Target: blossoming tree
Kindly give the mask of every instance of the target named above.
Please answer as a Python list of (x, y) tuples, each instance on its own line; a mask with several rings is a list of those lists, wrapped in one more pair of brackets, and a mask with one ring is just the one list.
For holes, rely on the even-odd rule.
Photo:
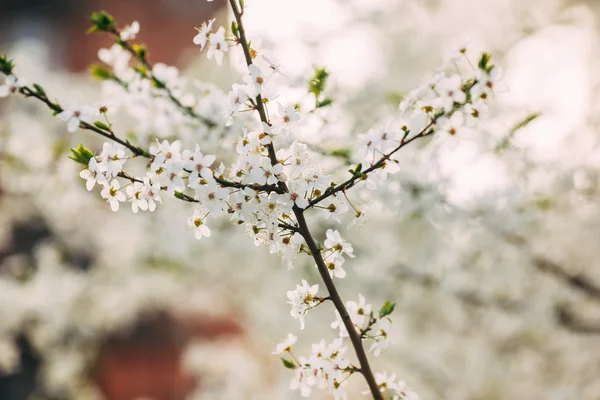
[[(96, 152), (82, 145), (71, 150), (73, 160), (82, 165), (81, 175), (89, 192), (100, 186), (100, 195), (116, 213), (127, 202), (133, 212), (153, 212), (168, 196), (190, 204), (189, 228), (198, 240), (211, 236), (211, 220), (225, 218), (243, 227), (256, 246), (265, 246), (291, 268), (295, 259), (301, 255), (312, 257), (322, 282), (303, 281), (287, 294), (291, 315), (304, 330), (311, 309), (329, 304), (334, 306), (336, 319), (330, 324), (338, 336), (332, 340), (322, 340), (312, 345), (312, 354), (302, 357), (293, 350), (297, 337), (291, 333), (275, 347), (273, 354), (281, 355), (284, 366), (295, 371), (291, 386), (307, 397), (315, 387), (328, 390), (337, 398), (346, 398), (345, 385), (352, 375), (361, 374), (366, 382), (366, 393), (377, 399), (417, 399), (418, 395), (392, 373), (373, 371), (368, 354), (376, 357), (389, 346), (391, 317), (396, 305), (391, 300), (374, 309), (360, 293), (357, 301), (343, 301), (336, 286), (347, 274), (343, 264), (355, 257), (353, 247), (338, 230), (328, 229), (323, 238), (315, 238), (308, 221), (311, 214), (319, 214), (340, 224), (350, 219), (349, 228), (361, 227), (368, 219), (356, 191), (376, 191), (385, 186), (388, 177), (399, 171), (398, 160), (402, 148), (420, 140), (433, 140), (447, 146), (459, 136), (462, 128), (475, 126), (485, 115), (500, 77), (500, 69), (491, 63), (490, 55), (485, 53), (473, 60), (466, 47), (459, 48), (451, 59), (429, 79), (402, 99), (397, 114), (358, 137), (353, 156), (342, 154), (350, 164), (348, 171), (330, 171), (314, 162), (316, 150), (298, 140), (299, 121), (326, 112), (333, 102), (326, 92), (327, 71), (316, 69), (308, 91), (294, 101), (279, 101), (290, 82), (276, 58), (252, 46), (244, 25), (244, 0), (229, 0), (233, 20), (229, 29), (213, 27), (215, 20), (204, 22), (192, 40), (221, 66), (226, 52), (241, 51), (248, 70), (239, 83), (234, 83), (227, 98), (220, 98), (207, 89), (199, 96), (188, 89), (187, 82), (174, 67), (149, 62), (147, 48), (133, 41), (141, 28), (137, 22), (120, 29), (111, 16), (103, 12), (93, 13), (91, 31), (114, 36), (115, 43), (111, 48), (100, 50), (99, 57), (103, 64), (92, 68), (92, 73), (104, 81), (113, 101), (91, 105), (71, 104), (65, 107), (51, 98), (42, 85), (17, 76), (12, 60), (5, 56), (0, 57), (0, 71), (7, 77), (0, 89), (0, 96), (19, 95), (41, 101), (59, 118), (65, 121), (69, 132), (89, 131), (106, 139), (100, 151)], [(110, 112), (119, 106), (139, 125), (141, 134), (134, 139), (124, 134), (111, 121)], [(195, 146), (183, 148), (189, 138), (197, 142)], [(148, 135), (156, 137), (155, 144), (147, 146), (151, 140)], [(181, 139), (169, 140), (162, 138), (180, 135)], [(465, 62), (470, 65), (467, 69), (457, 66)]]

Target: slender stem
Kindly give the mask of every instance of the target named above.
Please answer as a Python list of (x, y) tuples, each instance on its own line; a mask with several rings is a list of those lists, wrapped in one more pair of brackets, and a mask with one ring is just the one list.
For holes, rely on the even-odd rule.
[[(391, 156), (410, 143), (420, 138), (430, 135), (428, 131), (435, 123), (435, 119), (434, 119), (416, 135), (406, 141), (403, 139), (398, 146), (388, 153), (383, 155), (381, 158), (370, 167), (362, 172), (363, 176), (368, 174), (384, 166), (385, 162), (389, 160)], [(352, 187), (357, 180), (362, 179), (356, 175), (352, 177), (328, 190), (322, 195), (314, 199), (309, 202), (309, 208), (314, 206), (334, 194)]]
[[(242, 47), (247, 65), (249, 66), (253, 63), (251, 53), (242, 19), (243, 10), (239, 10), (235, 0), (229, 0), (235, 18), (238, 25), (239, 41)], [(263, 101), (261, 94), (259, 93), (256, 97), (256, 108), (260, 116), (261, 121), (270, 125), (270, 124)], [(266, 145), (271, 163), (273, 165), (277, 164), (276, 152), (272, 143)]]
[[(93, 131), (101, 135), (122, 145), (130, 150), (135, 156), (152, 157), (147, 151), (133, 145), (129, 142), (118, 138), (110, 131), (106, 131), (86, 122), (82, 121), (81, 120), (79, 128), (85, 129)], [(57, 114), (65, 110), (60, 105), (49, 100), (46, 95), (35, 92), (28, 87), (24, 86), (18, 90), (26, 97), (33, 97), (41, 101)]]
[[(156, 84), (159, 88), (164, 90), (171, 101), (181, 110), (187, 115), (200, 121), (210, 128), (216, 127), (217, 123), (195, 112), (193, 107), (183, 105), (179, 99), (174, 95), (171, 89), (167, 86), (167, 82), (162, 81), (152, 72), (153, 67), (144, 54), (141, 54), (136, 51), (129, 42), (120, 40), (119, 33), (116, 31), (111, 32), (117, 39), (119, 44), (136, 59), (140, 61), (146, 70), (147, 74)], [(117, 81), (123, 85), (122, 81)]]
[[(79, 128), (92, 131), (125, 147), (131, 151), (136, 156), (140, 156), (148, 159), (153, 160), (154, 156), (147, 150), (134, 145), (127, 140), (124, 140), (115, 135), (114, 132), (105, 130), (81, 120)], [(245, 184), (238, 182), (230, 181), (218, 177), (214, 177), (215, 181), (224, 187), (241, 189), (248, 188), (261, 192), (275, 192), (280, 194), (285, 192), (284, 188), (274, 185)], [(46, 94), (35, 92), (28, 87), (24, 86), (18, 91), (26, 97), (32, 97), (37, 99), (44, 103), (49, 108), (57, 114), (65, 110), (59, 104), (51, 101)]]
[(384, 400), (379, 389), (369, 363), (368, 358), (364, 349), (361, 338), (357, 332), (346, 308), (341, 298), (329, 273), (329, 271), (318, 247), (312, 236), (306, 221), (303, 210), (296, 208), (294, 210), (299, 226), (299, 232), (302, 234), (317, 265), (319, 273), (328, 291), (329, 295), (343, 322), (351, 341), (360, 364), (359, 372), (365, 377), (372, 395), (375, 400)]

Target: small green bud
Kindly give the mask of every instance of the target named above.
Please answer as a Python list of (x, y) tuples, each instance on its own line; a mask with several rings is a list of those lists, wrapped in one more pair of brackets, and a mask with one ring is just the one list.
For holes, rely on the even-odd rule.
[(90, 74), (94, 77), (103, 80), (111, 79), (113, 76), (110, 70), (107, 68), (103, 66), (94, 64), (89, 67)]
[(143, 77), (146, 77), (148, 72), (146, 68), (141, 64), (139, 64), (133, 69), (138, 73)]
[(115, 33), (117, 32), (116, 25), (114, 18), (109, 14), (104, 11), (97, 12), (93, 12), (89, 20), (92, 22), (92, 27), (89, 28), (86, 33), (101, 32), (108, 32)]
[(314, 75), (309, 82), (309, 92), (313, 93), (318, 98), (325, 89), (326, 84), (329, 74), (325, 68), (315, 68), (315, 72)]
[(34, 83), (33, 86), (35, 90), (38, 95), (43, 96), (45, 97), (46, 95), (45, 91), (42, 86), (36, 83)]
[(488, 53), (483, 52), (485, 53), (482, 53), (481, 57), (478, 63), (478, 67), (488, 73), (494, 68), (494, 65), (490, 63), (491, 59), (491, 55)]
[(360, 171), (362, 171), (362, 165), (360, 162), (353, 171), (352, 169), (348, 170), (353, 176), (358, 177), (362, 177), (364, 174)]
[(6, 75), (10, 75), (11, 74), (14, 67), (13, 59), (12, 61), (8, 59), (6, 54), (2, 54), (4, 55), (0, 55), (0, 72), (1, 72)]
[(109, 126), (104, 123), (100, 121), (96, 121), (95, 123), (94, 121), (94, 126), (102, 130), (104, 130), (110, 132), (111, 130)]
[(77, 149), (70, 148), (72, 155), (68, 157), (78, 163), (85, 165), (87, 167), (91, 158), (95, 156), (93, 154), (89, 149), (85, 148), (82, 144), (79, 144), (77, 148)]
[(328, 106), (332, 104), (333, 102), (334, 101), (330, 98), (325, 98), (325, 99), (321, 101), (317, 101), (316, 108), (320, 108)]
[(137, 56), (140, 60), (144, 60), (146, 58), (147, 54), (147, 49), (145, 45), (135, 44), (134, 45), (133, 43), (132, 48), (135, 52)]

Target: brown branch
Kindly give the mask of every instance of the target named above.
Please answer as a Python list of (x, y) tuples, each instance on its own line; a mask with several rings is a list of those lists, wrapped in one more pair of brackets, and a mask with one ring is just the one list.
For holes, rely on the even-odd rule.
[(600, 300), (600, 286), (591, 281), (591, 279), (581, 274), (575, 274), (567, 271), (559, 265), (547, 259), (536, 257), (533, 261), (534, 265), (541, 271), (552, 275), (560, 279), (571, 287), (582, 292), (596, 300)]
[[(294, 206), (293, 211), (299, 224), (299, 232), (304, 238), (317, 265), (320, 274), (327, 288), (330, 298), (341, 317), (344, 324), (348, 332), (360, 364), (359, 372), (365, 377), (372, 395), (375, 400), (384, 400), (379, 389), (372, 371), (360, 337), (356, 331), (349, 315), (331, 277), (323, 259), (321, 253), (312, 236), (304, 215), (304, 210)], [(229, 0), (237, 24), (238, 32), (238, 40), (242, 47), (247, 65), (252, 65), (252, 58), (242, 19), (243, 10), (239, 10), (235, 0)], [(255, 106), (260, 116), (262, 122), (269, 124), (265, 108), (260, 94), (257, 94)], [(269, 157), (273, 166), (277, 163), (276, 153), (272, 143), (267, 145)], [(286, 184), (280, 181), (279, 186), (287, 190)]]
[[(148, 158), (152, 157), (150, 153), (138, 147), (133, 145), (129, 142), (121, 139), (116, 136), (110, 131), (106, 131), (86, 122), (81, 121), (79, 126), (81, 129), (90, 130), (118, 143), (129, 149), (134, 155)], [(45, 94), (31, 90), (28, 86), (23, 86), (18, 91), (26, 97), (33, 97), (41, 101), (57, 114), (65, 110), (57, 103), (52, 102)]]
[(329, 273), (329, 271), (322, 257), (320, 250), (313, 238), (309, 229), (302, 210), (295, 207), (294, 210), (299, 226), (299, 232), (303, 236), (312, 255), (317, 265), (319, 273), (328, 291), (330, 297), (342, 320), (350, 338), (359, 362), (360, 366), (358, 370), (365, 378), (372, 395), (375, 400), (384, 400), (379, 389), (369, 363), (368, 358), (364, 349), (361, 338), (356, 331), (353, 323)]
[(309, 202), (309, 208), (316, 205), (325, 199), (339, 192), (351, 188), (359, 180), (363, 179), (364, 176), (384, 166), (387, 160), (388, 162), (391, 156), (410, 143), (418, 139), (431, 135), (431, 131), (427, 132), (435, 123), (435, 118), (422, 130), (416, 135), (406, 141), (403, 139), (399, 146), (383, 156), (375, 163), (372, 166), (358, 174), (335, 186), (326, 190), (325, 193), (317, 197)]
[[(84, 121), (80, 121), (79, 129), (89, 130), (94, 132), (123, 146), (128, 149), (136, 156), (140, 156), (148, 159), (153, 160), (154, 156), (146, 150), (133, 144), (127, 140), (124, 140), (115, 135), (114, 132), (101, 129), (94, 125)], [(226, 187), (242, 189), (249, 188), (261, 192), (269, 192), (284, 193), (284, 189), (278, 186), (274, 185), (245, 184), (238, 182), (229, 181), (223, 178), (215, 177), (215, 179), (221, 186)], [(50, 100), (46, 94), (33, 90), (26, 86), (19, 88), (19, 93), (26, 97), (32, 97), (42, 102), (56, 114), (60, 113), (65, 110), (57, 103)], [(137, 181), (129, 176), (120, 176), (133, 181)], [(184, 195), (191, 199), (191, 197)]]
[[(198, 120), (210, 128), (216, 127), (217, 123), (195, 112), (193, 107), (183, 105), (179, 99), (175, 97), (171, 90), (166, 83), (157, 78), (152, 71), (153, 66), (146, 57), (145, 53), (141, 54), (133, 48), (129, 42), (121, 40), (118, 31), (108, 31), (117, 38), (117, 43), (128, 52), (143, 65), (147, 73), (147, 75), (155, 84), (159, 89), (163, 89), (171, 101), (182, 111), (189, 116)], [(118, 82), (122, 84), (121, 81)]]
[[(247, 66), (253, 64), (248, 40), (247, 39), (244, 25), (242, 19), (243, 10), (239, 10), (235, 0), (231, 0), (229, 1), (238, 26), (239, 42), (241, 44), (245, 58)], [(255, 106), (260, 116), (261, 122), (271, 125), (267, 115), (261, 94), (260, 93), (256, 95)], [(273, 144), (271, 143), (266, 145), (272, 166), (278, 163), (275, 150)], [(285, 185), (282, 181), (280, 186), (285, 187)]]
[(555, 312), (558, 322), (565, 328), (571, 331), (576, 333), (591, 334), (600, 334), (600, 321), (591, 322), (585, 321), (582, 318), (575, 314), (573, 310), (569, 307), (565, 305), (560, 305), (556, 307)]

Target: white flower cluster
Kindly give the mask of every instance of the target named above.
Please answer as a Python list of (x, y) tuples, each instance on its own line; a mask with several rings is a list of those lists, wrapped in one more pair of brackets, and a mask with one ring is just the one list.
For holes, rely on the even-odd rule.
[(0, 86), (0, 98), (6, 97), (10, 94), (14, 93), (20, 88), (28, 84), (26, 80), (22, 78), (18, 78), (13, 75), (9, 75), (5, 78), (5, 82)]
[[(198, 239), (212, 235), (207, 218), (228, 215), (232, 222), (243, 225), (256, 244), (269, 246), (270, 252), (280, 254), (289, 266), (304, 242), (294, 218), (294, 209), (306, 209), (318, 204), (328, 218), (340, 223), (344, 215), (352, 208), (355, 212), (354, 224), (362, 224), (366, 216), (348, 200), (345, 190), (355, 185), (374, 190), (398, 170), (391, 156), (410, 140), (428, 135), (443, 136), (443, 140), (456, 135), (463, 124), (471, 125), (487, 111), (487, 100), (491, 97), (498, 70), (485, 64), (474, 79), (465, 81), (457, 74), (448, 76), (441, 72), (412, 93), (399, 106), (402, 115), (359, 136), (359, 153), (363, 156), (347, 186), (328, 194), (328, 190), (335, 187), (328, 175), (312, 166), (306, 144), (294, 140), (288, 148), (281, 146), (294, 130), (302, 116), (297, 107), (286, 103), (271, 102), (278, 97), (274, 87), (265, 87), (282, 68), (268, 57), (254, 55), (253, 63), (249, 65), (244, 85), (234, 84), (228, 98), (224, 117), (228, 126), (242, 111), (262, 111), (260, 124), (249, 130), (244, 129), (236, 143), (237, 158), (228, 170), (223, 163), (216, 167), (216, 156), (202, 153), (198, 143), (193, 150), (181, 148), (181, 142), (164, 140), (152, 148), (149, 170), (143, 178), (132, 178), (123, 171), (124, 149), (106, 146), (99, 163), (95, 156), (81, 176), (88, 180), (88, 190), (97, 180), (105, 186), (102, 195), (115, 211), (126, 198), (116, 180), (109, 181), (109, 177), (128, 177), (127, 194), (134, 210), (154, 210), (161, 190), (196, 204), (194, 212), (187, 222)], [(329, 387), (337, 398), (344, 398), (342, 387), (344, 370), (349, 364), (333, 363), (332, 356), (342, 353), (343, 338), (349, 335), (340, 313), (336, 311), (337, 319), (330, 326), (339, 330), (339, 338), (326, 349), (324, 343), (315, 346), (311, 361), (301, 359), (296, 366), (296, 378), (291, 385), (306, 395), (312, 386)], [(358, 302), (347, 302), (346, 307), (359, 339), (374, 341), (369, 350), (376, 356), (391, 343), (388, 334), (391, 321), (386, 314), (375, 315), (361, 294)], [(343, 239), (338, 230), (328, 229), (321, 254), (331, 278), (345, 278), (346, 272), (342, 266), (346, 257), (355, 258), (353, 246)], [(324, 302), (324, 298), (317, 297), (318, 285), (310, 286), (304, 281), (296, 289), (287, 293), (292, 317), (299, 320), (303, 330), (305, 313)], [(209, 58), (214, 56), (219, 64), (228, 48), (222, 27), (212, 34), (213, 19), (203, 25), (193, 42), (203, 47), (208, 46)], [(173, 71), (161, 75), (166, 83), (177, 81), (177, 74)], [(114, 61), (113, 69), (120, 64)], [(276, 116), (272, 121), (267, 115)]]
[[(380, 355), (381, 350), (386, 349), (390, 343), (390, 339), (388, 336), (391, 326), (391, 320), (385, 316), (377, 318), (373, 313), (372, 305), (366, 303), (365, 297), (359, 294), (359, 302), (349, 301), (345, 305), (357, 333), (364, 339), (370, 339), (374, 341), (369, 350), (376, 356)], [(348, 337), (349, 335), (347, 330), (338, 311), (335, 311), (336, 320), (330, 324), (332, 329), (339, 329), (339, 337)]]
[[(324, 259), (326, 262), (327, 267), (331, 276), (335, 276), (337, 278), (343, 278), (346, 276), (346, 272), (342, 267), (342, 265), (345, 261), (343, 254), (345, 254), (351, 258), (354, 258), (353, 249), (352, 245), (343, 239), (337, 230), (328, 229), (326, 233), (326, 238), (324, 242), (325, 249), (324, 254)], [(337, 211), (340, 208), (336, 208)]]
[[(161, 63), (157, 63), (151, 66), (147, 64), (143, 55), (132, 56), (131, 48), (125, 48), (120, 44), (115, 44), (109, 49), (99, 49), (98, 57), (102, 63), (111, 68), (110, 72), (102, 72), (104, 97), (111, 102), (113, 111), (121, 110), (135, 121), (137, 135), (141, 141), (150, 135), (165, 138), (176, 134), (181, 138), (191, 137), (212, 143), (219, 134), (220, 125), (213, 121), (213, 115), (221, 113), (225, 104), (225, 98), (222, 92), (213, 86), (194, 81), (196, 92), (189, 89), (188, 79), (181, 77), (178, 68)], [(99, 70), (104, 71), (102, 66)]]
[[(395, 400), (418, 400), (419, 396), (414, 392), (409, 389), (405, 381), (401, 380), (396, 381), (396, 374), (392, 374), (388, 376), (388, 372), (384, 372), (375, 374), (376, 381), (380, 390), (386, 397), (386, 399)], [(369, 394), (369, 392), (367, 391), (362, 394)]]
[(306, 280), (302, 280), (302, 285), (297, 285), (295, 290), (287, 292), (288, 302), (292, 307), (290, 312), (292, 317), (299, 320), (301, 325), (301, 329), (304, 329), (304, 316), (309, 309), (316, 307), (324, 300), (316, 296), (320, 285), (309, 286)]
[(221, 26), (216, 32), (212, 33), (212, 26), (216, 19), (212, 19), (207, 22), (204, 22), (200, 28), (195, 28), (198, 30), (198, 34), (193, 39), (194, 44), (199, 45), (201, 50), (208, 44), (207, 56), (210, 60), (214, 57), (218, 65), (221, 65), (224, 57), (224, 53), (228, 52), (229, 46), (225, 38), (225, 29)]
[[(296, 374), (291, 384), (291, 389), (300, 389), (302, 396), (309, 396), (312, 385), (321, 388), (329, 388), (335, 398), (345, 399), (346, 395), (343, 390), (342, 385), (347, 377), (354, 372), (350, 365), (348, 360), (336, 357), (344, 352), (346, 348), (341, 348), (344, 338), (349, 336), (340, 314), (336, 310), (336, 320), (331, 324), (331, 328), (339, 330), (339, 336), (331, 345), (326, 346), (324, 340), (313, 346), (313, 355), (307, 359), (301, 358), (296, 360), (291, 351), (292, 345), (296, 343), (297, 338), (291, 332), (282, 342), (278, 344), (273, 354), (289, 353), (297, 362), (284, 361), (285, 366), (296, 370)], [(388, 333), (391, 327), (391, 321), (388, 316), (394, 310), (389, 308), (389, 304), (384, 305), (378, 315), (374, 314), (372, 306), (368, 304), (363, 296), (359, 295), (359, 302), (350, 301), (346, 302), (346, 308), (357, 333), (361, 340), (369, 340), (373, 342), (369, 349), (375, 356), (379, 356), (382, 350), (387, 348), (390, 343)], [(301, 285), (297, 285), (295, 290), (287, 292), (288, 303), (292, 305), (291, 316), (300, 320), (302, 330), (304, 328), (304, 317), (309, 310), (319, 305), (327, 299), (316, 296), (318, 289), (318, 285), (310, 286), (304, 279)], [(383, 392), (397, 389), (397, 397), (391, 397), (397, 399), (419, 399), (416, 394), (405, 390), (405, 385), (402, 380), (397, 384), (393, 382), (395, 374), (388, 381), (386, 373), (376, 375), (384, 378), (377, 381)]]
[(311, 394), (313, 386), (322, 389), (328, 389), (335, 399), (343, 400), (348, 398), (344, 388), (347, 379), (356, 369), (344, 355), (347, 349), (343, 344), (343, 340), (340, 338), (334, 340), (328, 344), (323, 339), (318, 343), (312, 345), (312, 353), (308, 358), (300, 357), (296, 359), (292, 352), (292, 346), (296, 343), (297, 339), (294, 335), (289, 334), (282, 342), (278, 344), (273, 354), (277, 354), (288, 353), (295, 361), (284, 359), (284, 364), (289, 368), (295, 369), (295, 377), (293, 378), (290, 386), (294, 390), (298, 389), (303, 397), (307, 397)]
[[(103, 186), (101, 195), (116, 212), (121, 202), (130, 201), (133, 212), (155, 210), (162, 192), (196, 205), (188, 223), (197, 239), (211, 236), (208, 219), (227, 215), (232, 223), (243, 226), (255, 244), (267, 246), (270, 252), (280, 254), (290, 268), (297, 254), (307, 245), (328, 288), (333, 284), (331, 278), (345, 278), (346, 272), (342, 267), (347, 257), (355, 258), (353, 246), (343, 238), (338, 230), (328, 229), (321, 249), (313, 240), (304, 220), (304, 211), (313, 208), (324, 213), (325, 218), (340, 223), (350, 209), (354, 214), (353, 225), (363, 225), (366, 215), (352, 204), (346, 192), (354, 186), (374, 190), (384, 185), (387, 177), (399, 171), (393, 156), (404, 146), (414, 140), (431, 135), (444, 141), (457, 135), (463, 125), (472, 126), (487, 110), (487, 102), (493, 95), (500, 73), (489, 61), (489, 56), (484, 54), (472, 78), (465, 79), (457, 73), (448, 75), (442, 70), (422, 86), (409, 94), (399, 106), (399, 115), (358, 137), (359, 160), (347, 180), (337, 184), (324, 170), (313, 166), (307, 145), (294, 138), (300, 121), (309, 114), (295, 103), (279, 102), (276, 81), (282, 75), (280, 63), (265, 55), (259, 55), (233, 27), (234, 39), (226, 38), (224, 27), (212, 32), (214, 19), (203, 24), (193, 41), (220, 65), (229, 49), (228, 39), (242, 45), (248, 65), (248, 74), (243, 77), (245, 84), (234, 84), (221, 111), (224, 126), (231, 126), (242, 112), (258, 113), (260, 121), (245, 123), (235, 142), (236, 158), (217, 163), (217, 156), (207, 153), (204, 141), (191, 148), (182, 148), (182, 141), (157, 140), (148, 152), (115, 135), (106, 114), (108, 108), (72, 106), (65, 110), (51, 103), (44, 94), (37, 94), (66, 121), (69, 132), (80, 127), (93, 130), (110, 139), (97, 157), (87, 150), (74, 152), (78, 162), (87, 161), (87, 166), (80, 174), (90, 191), (98, 183)], [(109, 50), (101, 49), (98, 57), (113, 70), (101, 73), (117, 90), (115, 100), (140, 122), (140, 131), (160, 136), (162, 131), (172, 135), (180, 128), (186, 127), (197, 133), (219, 124), (206, 116), (215, 114), (219, 101), (202, 102), (185, 90), (186, 82), (175, 68), (160, 64), (152, 66), (145, 60), (145, 50), (127, 44), (139, 32), (139, 24), (135, 23), (119, 32), (121, 41)], [(284, 361), (287, 367), (295, 369), (296, 375), (291, 386), (307, 397), (313, 386), (329, 389), (336, 399), (345, 399), (344, 384), (349, 376), (360, 370), (344, 358), (344, 338), (351, 335), (353, 343), (372, 340), (370, 351), (376, 356), (389, 345), (390, 318), (393, 306), (386, 302), (377, 315), (361, 294), (358, 302), (348, 301), (344, 306), (337, 293), (336, 320), (330, 326), (339, 331), (339, 337), (327, 345), (324, 340), (314, 345), (311, 357)], [(329, 298), (316, 296), (319, 287), (303, 282), (287, 294), (293, 318), (299, 319), (302, 330), (306, 313)], [(394, 398), (417, 399), (416, 395), (384, 374), (379, 376), (379, 387), (395, 391)], [(135, 177), (123, 169), (128, 158), (148, 158), (145, 175)], [(290, 353), (296, 338), (290, 333), (287, 339), (277, 347), (275, 354)], [(8, 92), (14, 92), (20, 81), (7, 78)], [(91, 118), (103, 114), (108, 124), (97, 122), (90, 126)], [(140, 63), (135, 67), (129, 66), (133, 58)], [(127, 182), (122, 187), (119, 178)]]

